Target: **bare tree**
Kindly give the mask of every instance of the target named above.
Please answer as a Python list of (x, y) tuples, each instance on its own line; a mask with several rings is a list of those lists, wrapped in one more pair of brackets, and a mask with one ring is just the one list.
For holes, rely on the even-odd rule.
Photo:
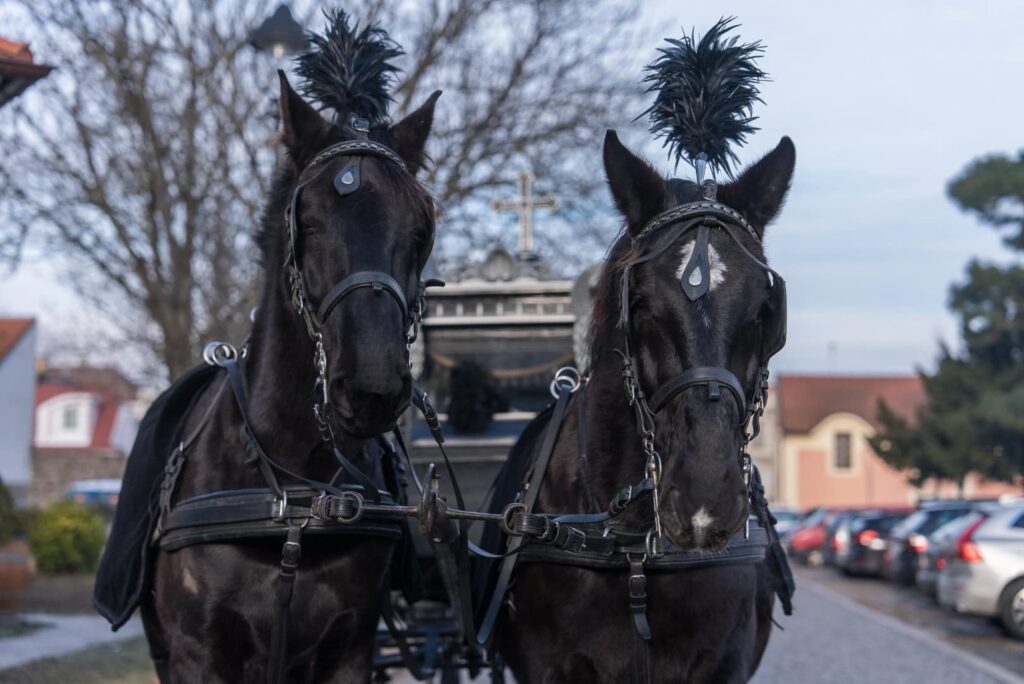
[[(56, 71), (13, 106), (0, 110), (0, 253), (12, 260), (22, 235), (67, 260), (70, 279), (79, 293), (108, 316), (127, 344), (153, 352), (172, 377), (190, 367), (205, 339), (242, 340), (258, 279), (257, 257), (252, 239), (273, 162), (273, 59), (246, 45), (247, 35), (273, 10), (273, 1), (82, 0), (26, 0), (0, 11), (6, 25), (19, 25)], [(416, 3), (367, 0), (351, 11), (364, 20), (379, 20), (406, 49), (405, 75), (396, 92), (396, 118), (435, 87), (446, 90), (430, 150), (436, 163), (430, 179), (447, 212), (439, 252), (446, 263), (513, 234), (499, 228), (488, 207), (493, 194), (510, 192), (518, 172), (527, 167), (538, 176), (538, 191), (559, 191), (565, 207), (552, 239), (572, 229), (575, 246), (589, 238), (596, 247), (609, 224), (596, 218), (605, 211), (599, 141), (605, 127), (627, 121), (637, 110), (639, 71), (629, 50), (635, 45), (637, 17), (615, 0), (439, 0)], [(320, 29), (317, 7), (307, 4), (299, 12), (309, 28)]]

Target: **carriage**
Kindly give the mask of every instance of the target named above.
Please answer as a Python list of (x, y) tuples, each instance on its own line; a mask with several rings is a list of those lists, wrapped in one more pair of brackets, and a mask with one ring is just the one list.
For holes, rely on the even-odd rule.
[[(677, 157), (694, 162), (696, 180), (665, 179), (609, 132), (604, 141), (605, 173), (626, 227), (610, 250), (596, 288), (588, 373), (562, 368), (551, 381), (553, 403), (526, 428), (499, 474), (485, 511), (466, 507), (434, 407), (412, 381), (410, 355), (432, 281), (421, 277), (434, 238), (434, 201), (417, 180), (439, 91), (399, 123), (387, 118), (388, 91), (399, 49), (380, 27), (353, 28), (339, 11), (299, 62), (304, 98), (280, 75), (283, 166), (273, 187), (259, 236), (267, 280), (249, 340), (240, 349), (219, 341), (206, 347), (203, 364), (181, 378), (155, 402), (141, 425), (96, 587), (95, 604), (117, 629), (139, 606), (160, 681), (386, 681), (391, 668), (406, 668), (418, 679), (457, 681), (462, 668), (502, 681), (506, 664), (519, 681), (747, 681), (766, 647), (776, 595), (788, 614), (793, 585), (756, 469), (747, 451), (767, 402), (769, 360), (786, 342), (786, 283), (765, 261), (762, 240), (789, 187), (796, 153), (788, 138), (730, 183), (719, 184), (705, 172), (730, 170), (729, 140), (743, 142), (761, 74), (753, 62), (761, 47), (725, 37), (734, 25), (724, 19), (700, 39), (673, 40), (649, 71), (657, 98), (650, 117)], [(396, 422), (411, 402), (423, 415), (444, 461), (418, 474)], [(334, 111), (330, 122), (305, 98)], [(472, 524), (484, 526), (478, 544), (470, 538)], [(440, 495), (443, 477), (454, 496)]]

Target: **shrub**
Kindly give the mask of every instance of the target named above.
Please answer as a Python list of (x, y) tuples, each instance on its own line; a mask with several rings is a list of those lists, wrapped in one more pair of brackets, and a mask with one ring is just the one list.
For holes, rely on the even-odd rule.
[(60, 502), (40, 512), (34, 520), (29, 535), (29, 545), (39, 571), (47, 573), (60, 573), (81, 572), (94, 570), (98, 562), (105, 539), (105, 530), (102, 518), (93, 510), (72, 502)]
[(14, 535), (18, 532), (20, 527), (19, 514), (14, 505), (13, 499), (8, 489), (0, 478), (0, 545), (4, 544)]

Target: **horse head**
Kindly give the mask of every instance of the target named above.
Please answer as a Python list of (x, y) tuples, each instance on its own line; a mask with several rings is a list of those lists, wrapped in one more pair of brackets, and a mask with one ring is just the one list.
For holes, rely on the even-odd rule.
[[(618, 323), (643, 401), (649, 412), (661, 460), (660, 512), (667, 534), (682, 548), (718, 549), (745, 523), (749, 511), (744, 469), (745, 428), (761, 388), (768, 357), (778, 351), (782, 312), (778, 292), (781, 282), (766, 265), (761, 239), (766, 227), (781, 209), (795, 165), (795, 149), (789, 138), (783, 138), (776, 148), (729, 183), (718, 187), (716, 202), (708, 199), (709, 192), (689, 180), (665, 180), (650, 164), (628, 151), (610, 131), (604, 145), (604, 163), (613, 198), (628, 227), (614, 248), (604, 276), (606, 296), (618, 301)], [(719, 216), (698, 213), (702, 203), (723, 207)]]

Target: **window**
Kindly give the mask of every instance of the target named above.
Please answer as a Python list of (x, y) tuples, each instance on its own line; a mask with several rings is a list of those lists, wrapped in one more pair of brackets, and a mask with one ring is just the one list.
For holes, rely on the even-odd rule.
[(72, 431), (76, 429), (78, 425), (78, 406), (68, 406), (63, 408), (62, 421), (62, 425), (65, 431)]
[(851, 439), (850, 433), (843, 433), (835, 434), (835, 443), (834, 464), (835, 470), (850, 470), (852, 467)]

